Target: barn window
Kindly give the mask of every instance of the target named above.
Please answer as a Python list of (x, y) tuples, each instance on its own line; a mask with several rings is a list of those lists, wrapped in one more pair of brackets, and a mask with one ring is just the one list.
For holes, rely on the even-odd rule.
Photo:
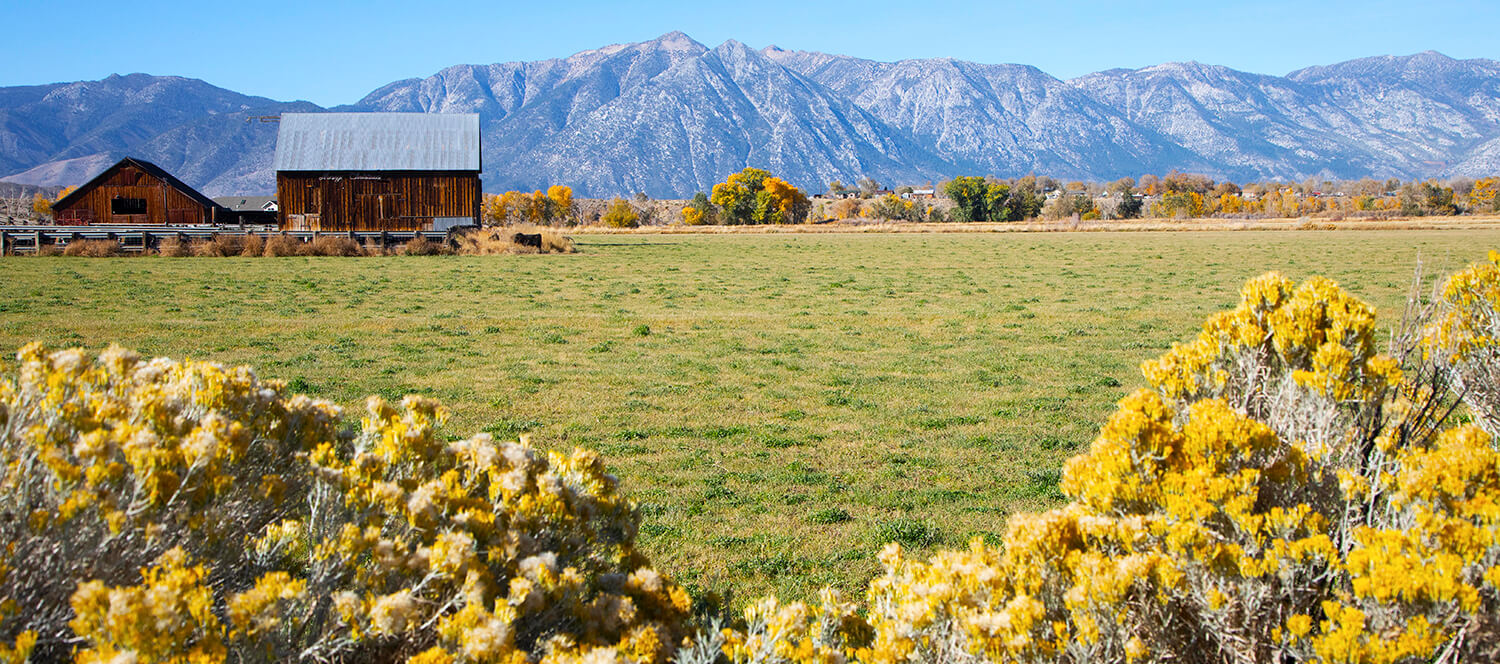
[(132, 198), (116, 197), (111, 200), (111, 213), (117, 215), (147, 214), (147, 200), (142, 198)]

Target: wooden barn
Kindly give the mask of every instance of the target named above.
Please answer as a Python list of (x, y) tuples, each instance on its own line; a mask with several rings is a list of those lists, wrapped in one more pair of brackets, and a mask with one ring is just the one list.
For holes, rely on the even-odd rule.
[(90, 225), (119, 224), (138, 225), (205, 224), (216, 223), (224, 217), (224, 208), (159, 167), (147, 161), (126, 157), (86, 183), (61, 198), (53, 204), (53, 217), (60, 225)]
[(437, 230), (479, 223), (482, 198), (479, 175), (481, 170), (479, 119), (477, 114), (383, 113), (288, 113), (281, 116), (275, 160), (280, 228), (284, 230), (359, 231)]

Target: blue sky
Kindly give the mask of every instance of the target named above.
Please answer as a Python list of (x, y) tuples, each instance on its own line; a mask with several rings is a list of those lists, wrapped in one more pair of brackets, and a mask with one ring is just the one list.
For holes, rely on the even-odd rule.
[(1368, 56), (1437, 50), (1455, 58), (1500, 58), (1500, 2), (1460, 0), (1332, 2), (1282, 1), (1238, 3), (1168, 0), (1140, 2), (886, 2), (832, 3), (812, 1), (584, 2), (345, 2), (254, 0), (248, 2), (79, 0), (62, 5), (29, 0), (13, 0), (0, 9), (0, 21), (10, 34), (34, 38), (0, 40), (0, 87), (90, 79), (133, 72), (194, 77), (222, 87), (281, 100), (304, 99), (327, 106), (355, 101), (380, 85), (402, 78), (427, 76), (448, 65), (546, 59), (614, 43), (644, 41), (676, 29), (711, 47), (732, 38), (758, 48), (769, 45), (886, 60), (944, 56), (980, 62), (1030, 64), (1062, 79), (1113, 67), (1136, 68), (1169, 61), (1194, 60), (1277, 76), (1302, 67)]

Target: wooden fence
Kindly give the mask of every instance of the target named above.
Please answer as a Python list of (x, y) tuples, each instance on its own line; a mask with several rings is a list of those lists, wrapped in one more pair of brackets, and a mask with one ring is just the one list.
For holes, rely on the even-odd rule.
[(92, 240), (115, 240), (125, 252), (139, 252), (156, 249), (162, 240), (173, 238), (183, 242), (206, 241), (221, 237), (243, 237), (257, 235), (267, 239), (274, 236), (286, 236), (308, 244), (320, 237), (347, 237), (367, 246), (375, 244), (384, 249), (402, 245), (420, 235), (431, 241), (453, 245), (455, 233), (464, 229), (437, 231), (281, 231), (271, 226), (259, 227), (221, 226), (132, 226), (106, 225), (61, 227), (49, 226), (0, 226), (0, 254), (33, 254), (48, 246), (62, 248), (73, 242)]

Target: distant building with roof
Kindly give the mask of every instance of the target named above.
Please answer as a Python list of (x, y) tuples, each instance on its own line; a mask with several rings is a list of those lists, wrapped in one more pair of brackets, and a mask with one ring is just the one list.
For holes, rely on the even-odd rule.
[(53, 203), (53, 217), (60, 225), (179, 225), (216, 223), (222, 221), (225, 211), (223, 207), (156, 165), (140, 159), (126, 157)]
[(228, 211), (224, 218), (227, 223), (271, 225), (278, 223), (278, 205), (275, 196), (225, 196), (212, 199)]
[(475, 114), (379, 113), (288, 113), (281, 116), (275, 160), (279, 227), (286, 230), (354, 231), (437, 230), (463, 225), (478, 225), (481, 207), (479, 115)]

